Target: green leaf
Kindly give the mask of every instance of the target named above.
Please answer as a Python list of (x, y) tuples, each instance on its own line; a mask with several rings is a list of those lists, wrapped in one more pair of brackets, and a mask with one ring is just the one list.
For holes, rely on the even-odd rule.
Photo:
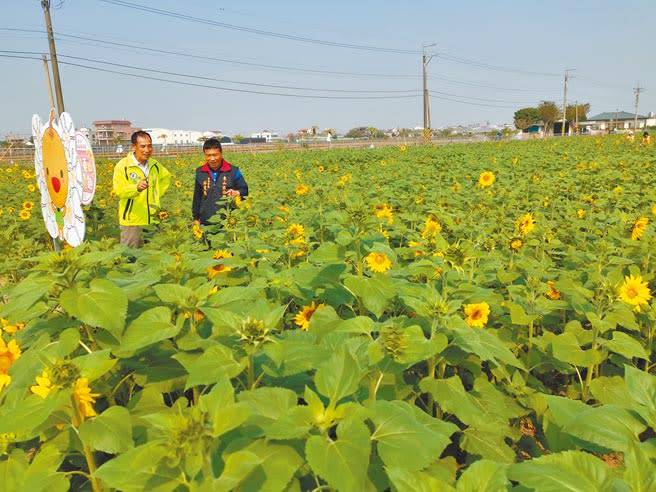
[(355, 419), (345, 419), (337, 427), (337, 440), (332, 440), (327, 435), (317, 436), (312, 436), (307, 440), (305, 450), (307, 460), (313, 471), (340, 492), (348, 492), (363, 491), (365, 487), (371, 445), (369, 432), (365, 424)]
[(135, 351), (149, 346), (163, 340), (174, 337), (178, 334), (180, 328), (173, 324), (171, 320), (172, 316), (171, 310), (165, 306), (159, 306), (145, 311), (129, 324), (122, 336), (121, 345), (119, 349), (114, 351), (118, 357), (130, 357)]
[(347, 349), (343, 348), (335, 353), (323, 364), (319, 368), (316, 372), (314, 379), (317, 389), (321, 394), (329, 398), (331, 404), (335, 405), (344, 397), (350, 395), (358, 390), (362, 378), (365, 374), (364, 370), (360, 368), (356, 360), (353, 356)]
[(553, 354), (556, 359), (565, 363), (583, 367), (589, 367), (597, 364), (601, 362), (603, 358), (600, 352), (594, 349), (582, 350), (576, 337), (570, 331), (556, 336), (552, 340)]
[(483, 459), (476, 462), (467, 468), (458, 480), (456, 490), (458, 492), (499, 492), (509, 490), (509, 482), (506, 475), (507, 466), (491, 461)]
[(15, 433), (20, 436), (20, 440), (25, 440), (39, 435), (39, 427), (56, 411), (70, 403), (71, 392), (61, 390), (53, 392), (45, 399), (33, 394), (25, 398), (23, 401), (17, 402), (17, 406), (13, 407), (6, 404), (0, 407), (0, 434), (9, 433)]
[(100, 479), (108, 486), (124, 492), (142, 492), (146, 490), (150, 492), (170, 492), (178, 486), (179, 482), (180, 468), (172, 469), (165, 466), (164, 459), (169, 451), (165, 443), (150, 442), (141, 446), (129, 450), (106, 462), (95, 471), (94, 476)]
[(632, 446), (625, 455), (625, 469), (623, 477), (631, 492), (650, 492), (656, 490), (656, 473), (654, 473), (654, 464), (639, 446)]
[(396, 290), (392, 279), (383, 275), (379, 275), (372, 278), (351, 276), (345, 279), (344, 284), (362, 303), (366, 308), (378, 318), (382, 316), (389, 302), (396, 295)]
[(255, 491), (282, 492), (291, 481), (292, 478), (298, 469), (304, 462), (303, 458), (290, 446), (271, 444), (263, 440), (259, 440), (248, 446), (245, 450), (250, 452), (257, 456), (261, 461), (260, 467), (262, 473), (252, 473), (244, 480), (240, 486), (241, 490), (247, 491), (251, 490)]
[(223, 457), (225, 464), (220, 477), (214, 483), (213, 492), (228, 492), (233, 490), (241, 484), (264, 460), (250, 451), (241, 450)]
[(440, 333), (435, 333), (431, 339), (426, 339), (422, 328), (416, 325), (412, 325), (404, 329), (402, 334), (403, 342), (406, 347), (399, 356), (397, 362), (404, 365), (409, 366), (428, 359), (441, 352), (445, 349), (448, 344), (448, 340), (446, 336)]
[(154, 286), (155, 292), (162, 302), (183, 308), (188, 307), (195, 307), (195, 305), (190, 305), (190, 300), (194, 293), (192, 289), (186, 286), (175, 284), (166, 284), (162, 283)]
[(639, 442), (638, 435), (646, 429), (645, 425), (626, 409), (609, 405), (605, 405), (600, 407), (590, 408), (578, 414), (563, 426), (564, 431), (578, 438), (612, 450), (626, 452), (632, 445)]
[(211, 347), (201, 354), (178, 353), (172, 357), (181, 363), (189, 374), (186, 384), (185, 390), (195, 386), (215, 383), (225, 376), (231, 378), (235, 377), (241, 373), (245, 366), (245, 361), (241, 363), (234, 360), (232, 351), (226, 347), (218, 344)]
[(317, 367), (328, 358), (329, 352), (325, 347), (317, 345), (314, 335), (297, 330), (287, 331), (280, 337), (276, 340), (280, 343), (267, 344), (264, 348), (264, 353), (269, 357), (276, 367), (267, 366), (267, 371), (281, 377), (294, 375), (305, 372)]
[(81, 370), (81, 376), (88, 378), (90, 383), (105, 374), (113, 368), (119, 360), (111, 358), (111, 352), (108, 348), (107, 350), (101, 350), (74, 358), (73, 363)]
[(417, 420), (413, 410), (408, 403), (400, 401), (376, 401), (370, 407), (370, 417), (374, 424), (374, 429), (370, 439), (377, 442), (377, 449), (385, 465), (416, 471), (420, 470), (437, 460), (442, 452), (450, 442), (450, 434), (439, 432), (435, 429), (427, 426)]
[(132, 434), (132, 428), (130, 420), (130, 413), (126, 408), (118, 406), (112, 406), (107, 409), (101, 414), (94, 418), (85, 420), (79, 428), (79, 433), (81, 441), (93, 450), (101, 451), (114, 454), (123, 452), (133, 447)]
[(444, 492), (452, 492), (454, 489), (438, 478), (434, 477), (429, 474), (422, 471), (412, 471), (402, 467), (385, 466), (385, 470), (396, 492), (433, 492), (437, 491)]
[(613, 478), (606, 464), (599, 459), (590, 454), (578, 451), (568, 451), (546, 456), (510, 466), (507, 473), (510, 479), (530, 488), (535, 492), (611, 492), (613, 488)]
[(581, 413), (587, 411), (590, 407), (580, 401), (558, 396), (548, 395), (543, 395), (558, 426), (563, 427)]
[(515, 462), (515, 453), (508, 445), (503, 434), (508, 432), (507, 428), (501, 430), (492, 425), (478, 427), (474, 426), (469, 427), (462, 432), (461, 447), (469, 453), (497, 462), (509, 464)]
[(534, 315), (531, 316), (527, 315), (524, 309), (521, 305), (513, 303), (507, 303), (510, 313), (511, 319), (511, 323), (517, 325), (528, 326), (530, 322), (535, 320), (538, 317)]
[(22, 450), (14, 449), (7, 458), (0, 461), (0, 481), (3, 491), (12, 492), (26, 491), (35, 492), (65, 492), (69, 490), (70, 484), (64, 472), (57, 472), (66, 455), (50, 443), (46, 443), (39, 450), (28, 465), (28, 458)]
[(647, 352), (638, 340), (623, 332), (615, 331), (614, 330), (612, 340), (605, 341), (603, 345), (611, 352), (617, 353), (630, 360), (635, 357), (640, 359), (649, 360), (649, 355)]
[(625, 365), (625, 380), (627, 388), (633, 399), (637, 404), (637, 410), (644, 419), (648, 422), (652, 429), (656, 429), (656, 377), (648, 373), (639, 370), (629, 365)]
[(103, 328), (109, 331), (115, 338), (119, 339), (124, 326), (127, 312), (128, 300), (124, 292), (109, 280), (101, 279), (95, 279), (90, 282), (89, 289), (80, 289), (74, 288), (63, 291), (60, 296), (60, 302), (63, 308), (72, 316), (89, 325)]
[(459, 329), (454, 331), (453, 344), (457, 346), (466, 352), (474, 354), (483, 360), (491, 361), (498, 365), (502, 362), (508, 365), (522, 369), (524, 369), (523, 365), (491, 330), (471, 329), (461, 330)]

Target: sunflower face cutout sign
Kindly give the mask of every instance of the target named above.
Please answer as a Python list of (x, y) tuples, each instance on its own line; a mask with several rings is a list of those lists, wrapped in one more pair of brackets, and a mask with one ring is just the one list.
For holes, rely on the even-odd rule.
[[(43, 125), (39, 115), (33, 115), (32, 126), (35, 148), (35, 166), (37, 181), (41, 194), (41, 209), (46, 227), (51, 237), (66, 241), (70, 245), (75, 247), (81, 244), (85, 233), (85, 221), (82, 209), (82, 201), (84, 193), (84, 184), (82, 168), (77, 152), (76, 134), (72, 119), (68, 113), (63, 112), (57, 121), (54, 109), (51, 109), (48, 123)], [(93, 182), (95, 186), (95, 165)]]

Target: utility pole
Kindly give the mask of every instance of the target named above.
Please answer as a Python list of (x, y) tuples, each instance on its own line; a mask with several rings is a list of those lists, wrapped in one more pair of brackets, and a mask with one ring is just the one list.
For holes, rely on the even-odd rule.
[(55, 43), (50, 14), (50, 0), (41, 0), (41, 5), (44, 11), (46, 26), (47, 30), (50, 54), (54, 79), (55, 92), (57, 101), (57, 106), (58, 114), (65, 112), (58, 64), (56, 52)]
[(643, 88), (638, 85), (634, 88), (635, 98), (635, 104), (634, 125), (634, 132), (637, 132), (637, 124), (638, 112), (639, 102), (640, 92), (645, 89)]
[(574, 129), (576, 134), (578, 134), (578, 101), (575, 101), (575, 125)]
[(423, 140), (424, 144), (432, 142), (432, 134), (430, 112), (430, 103), (427, 78), (427, 67), (433, 55), (428, 56), (425, 48), (436, 46), (436, 42), (432, 44), (423, 46), (422, 62), (423, 86)]
[(44, 66), (45, 75), (48, 92), (50, 106), (51, 108), (55, 106), (55, 104), (52, 89), (50, 75), (48, 65), (47, 57), (43, 54), (42, 58)]
[(569, 78), (569, 74), (568, 72), (573, 70), (575, 69), (567, 69), (566, 71), (565, 69), (564, 84), (563, 109), (563, 114), (561, 132), (561, 136), (565, 136), (566, 116), (566, 110), (567, 88), (567, 83)]

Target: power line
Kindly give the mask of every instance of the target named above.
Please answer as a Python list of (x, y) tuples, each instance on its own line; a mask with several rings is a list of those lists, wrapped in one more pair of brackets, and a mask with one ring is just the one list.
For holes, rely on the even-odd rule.
[(408, 50), (393, 48), (388, 48), (331, 41), (318, 39), (252, 28), (205, 19), (189, 15), (157, 8), (144, 6), (121, 0), (98, 0), (98, 1), (109, 4), (160, 15), (222, 28), (266, 36), (313, 44), (352, 49), (385, 53), (406, 54), (414, 54), (421, 53), (416, 50)]

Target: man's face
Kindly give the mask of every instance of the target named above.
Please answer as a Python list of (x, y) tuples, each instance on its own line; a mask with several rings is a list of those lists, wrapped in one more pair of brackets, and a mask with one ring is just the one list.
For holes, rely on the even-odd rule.
[(135, 157), (140, 163), (144, 163), (148, 160), (152, 153), (153, 148), (151, 139), (145, 136), (138, 136), (136, 143), (132, 146)]
[(218, 169), (220, 165), (223, 158), (221, 150), (215, 148), (212, 148), (204, 150), (204, 156), (210, 168), (214, 170)]

